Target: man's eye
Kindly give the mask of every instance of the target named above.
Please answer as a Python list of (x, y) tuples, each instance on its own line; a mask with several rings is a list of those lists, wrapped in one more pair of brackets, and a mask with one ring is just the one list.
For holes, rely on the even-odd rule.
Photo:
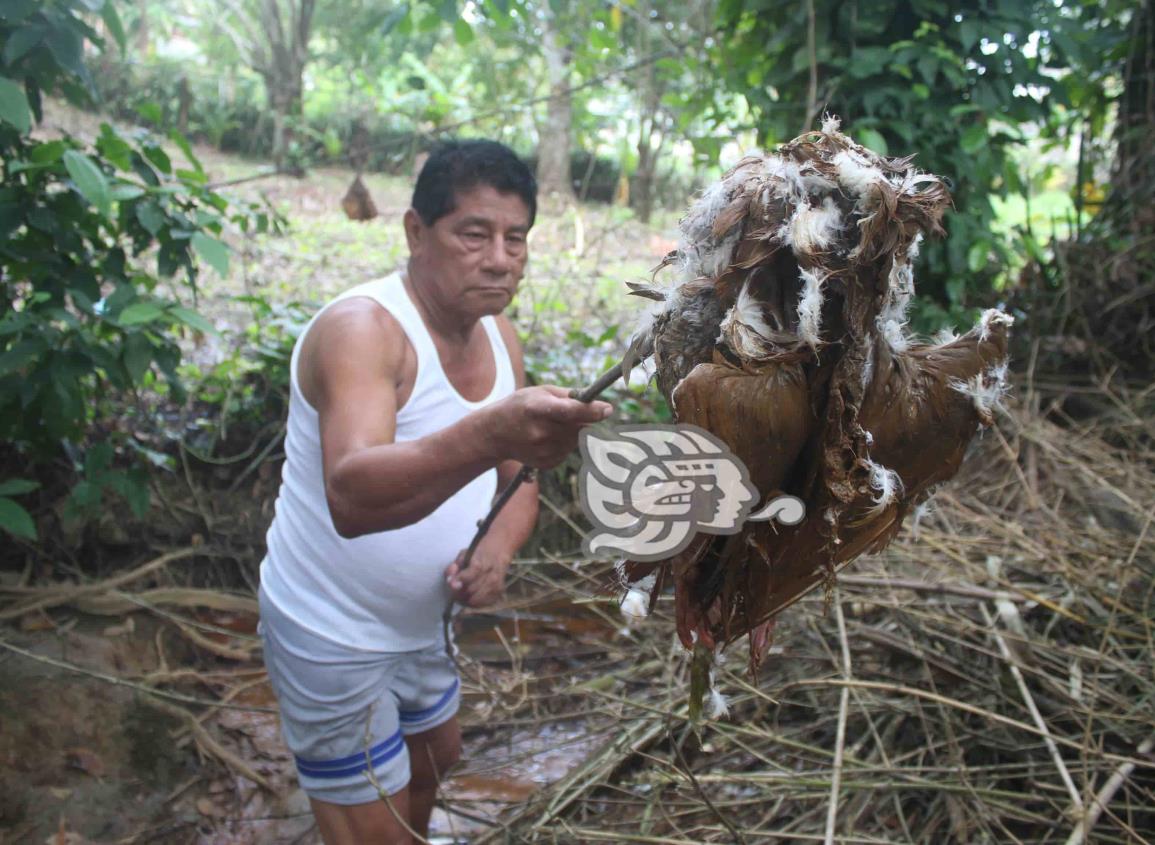
[(463, 234), (464, 238), (471, 241), (480, 241), (485, 239), (486, 237), (485, 233), (478, 231), (468, 231)]

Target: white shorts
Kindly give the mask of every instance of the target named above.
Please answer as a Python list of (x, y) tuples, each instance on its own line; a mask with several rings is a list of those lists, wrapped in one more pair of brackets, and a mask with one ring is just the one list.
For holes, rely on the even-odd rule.
[(379, 800), (379, 794), (368, 778), (369, 767), (387, 795), (405, 788), (410, 778), (409, 754), (403, 737), (424, 732), (447, 722), (457, 714), (461, 689), (456, 669), (442, 644), (411, 652), (363, 652), (339, 645), (302, 628), (277, 609), (261, 591), (259, 596), (264, 657), (271, 685), (278, 699), (284, 741), (295, 756), (301, 787), (310, 797), (337, 804), (358, 804)]

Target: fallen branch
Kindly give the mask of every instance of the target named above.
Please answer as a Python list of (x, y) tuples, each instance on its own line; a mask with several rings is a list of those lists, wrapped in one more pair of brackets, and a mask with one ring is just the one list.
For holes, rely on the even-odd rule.
[(0, 647), (34, 661), (98, 679), (114, 685), (129, 688), (152, 697), (209, 707), (241, 710), (243, 711), (276, 713), (278, 709), (270, 707), (234, 705), (162, 690), (112, 675), (110, 675), (50, 657), (33, 653), (0, 638)]
[(0, 612), (0, 620), (14, 619), (36, 610), (40, 610), (74, 602), (83, 597), (110, 592), (163, 568), (170, 563), (204, 552), (202, 547), (190, 546), (158, 557), (126, 573), (98, 582), (75, 586), (71, 585), (56, 588), (46, 595), (8, 608)]

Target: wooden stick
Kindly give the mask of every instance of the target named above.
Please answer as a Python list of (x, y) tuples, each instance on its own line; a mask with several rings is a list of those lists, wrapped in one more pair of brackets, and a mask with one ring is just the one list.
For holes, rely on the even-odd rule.
[[(475, 551), (501, 511), (524, 482), (534, 479), (536, 468), (524, 466), (495, 501), (486, 517), (478, 525), (478, 529), (467, 550), (460, 568), (463, 572), (468, 566)], [(575, 389), (570, 391), (570, 397), (585, 403), (593, 402), (623, 374), (620, 362), (601, 375), (593, 384), (581, 391)]]
[[(479, 522), (477, 530), (465, 553), (459, 571), (463, 571), (468, 567), (475, 552), (501, 511), (514, 495), (522, 484), (533, 479), (538, 471), (534, 467), (522, 466), (518, 473), (494, 502), (485, 518)], [(598, 377), (595, 382), (583, 390), (570, 390), (570, 397), (585, 403), (592, 402), (622, 376), (622, 364), (618, 363)], [(445, 636), (446, 650), (452, 659), (456, 657), (450, 639), (450, 632), (455, 601), (451, 599), (447, 606), (443, 615), (443, 631)]]

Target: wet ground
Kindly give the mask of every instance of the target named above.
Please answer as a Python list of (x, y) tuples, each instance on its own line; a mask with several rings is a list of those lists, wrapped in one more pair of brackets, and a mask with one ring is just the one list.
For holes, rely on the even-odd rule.
[[(195, 613), (196, 621), (222, 630), (199, 632), (204, 640), (192, 643), (178, 623), (142, 611), (117, 618), (56, 611), (30, 615), (4, 639), (40, 659), (0, 650), (0, 843), (129, 843), (162, 842), (234, 845), (319, 842), (287, 750), (281, 741), (274, 700), (260, 667), (259, 649), (243, 660), (256, 620), (244, 614)], [(435, 811), (430, 835), (433, 843), (464, 843), (581, 762), (597, 741), (584, 718), (526, 717), (530, 687), (596, 657), (616, 634), (614, 616), (556, 600), (490, 614), (472, 614), (459, 620), (459, 644), (464, 655), (464, 697), (461, 715), (465, 736), (465, 758), (442, 788), (443, 806)], [(188, 717), (173, 707), (203, 716), (203, 726), (220, 747), (267, 782), (263, 787), (216, 759), (195, 736)], [(160, 702), (112, 679), (164, 686), (196, 700), (226, 700), (234, 707), (212, 711), (187, 701)], [(60, 667), (59, 662), (90, 672), (90, 676)]]

